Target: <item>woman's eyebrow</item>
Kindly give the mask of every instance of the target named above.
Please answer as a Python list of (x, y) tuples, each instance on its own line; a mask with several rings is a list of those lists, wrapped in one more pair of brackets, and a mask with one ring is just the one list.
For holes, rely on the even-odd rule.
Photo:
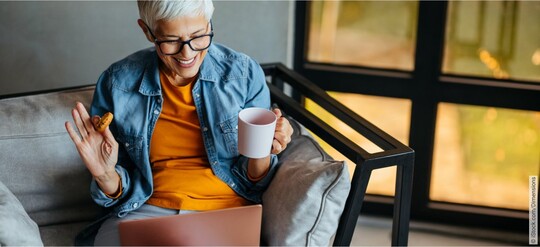
[[(202, 28), (190, 34), (191, 36), (201, 32), (205, 30), (207, 28)], [(163, 37), (172, 38), (180, 38), (179, 36), (173, 35), (163, 35)]]

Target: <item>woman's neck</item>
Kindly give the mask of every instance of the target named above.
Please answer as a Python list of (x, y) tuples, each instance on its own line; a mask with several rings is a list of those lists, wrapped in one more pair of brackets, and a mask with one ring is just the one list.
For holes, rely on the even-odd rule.
[(170, 83), (176, 86), (180, 87), (188, 85), (193, 82), (197, 78), (198, 74), (194, 77), (192, 78), (184, 78), (177, 75), (177, 74), (170, 70), (160, 62), (159, 67), (159, 68), (164, 74), (166, 76)]

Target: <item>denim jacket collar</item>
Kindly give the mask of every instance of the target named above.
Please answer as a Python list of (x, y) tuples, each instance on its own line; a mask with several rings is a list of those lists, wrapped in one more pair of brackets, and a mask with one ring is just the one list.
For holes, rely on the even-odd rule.
[(139, 88), (139, 92), (144, 95), (150, 96), (154, 96), (161, 95), (161, 90), (159, 74), (159, 58), (154, 49), (153, 53), (155, 54), (149, 63), (146, 64), (143, 74), (141, 83)]
[[(206, 55), (204, 60), (199, 71), (199, 79), (202, 80), (214, 82), (217, 82), (220, 76), (218, 75), (217, 66), (214, 65), (214, 63), (210, 58), (209, 53), (213, 53), (213, 47), (211, 46), (208, 51), (207, 55)], [(220, 72), (221, 75), (224, 72)]]

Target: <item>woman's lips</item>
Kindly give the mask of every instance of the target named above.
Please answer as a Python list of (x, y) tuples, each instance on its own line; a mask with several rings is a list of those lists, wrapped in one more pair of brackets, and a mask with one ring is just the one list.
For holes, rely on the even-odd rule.
[(196, 59), (196, 57), (194, 57), (188, 60), (175, 59), (178, 63), (180, 67), (184, 68), (188, 68), (192, 67), (195, 63)]

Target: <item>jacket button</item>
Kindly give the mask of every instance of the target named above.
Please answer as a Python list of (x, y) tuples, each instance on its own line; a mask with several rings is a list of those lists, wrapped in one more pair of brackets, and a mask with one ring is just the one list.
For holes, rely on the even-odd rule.
[(158, 115), (160, 113), (157, 109), (156, 111), (155, 109), (154, 114)]
[(129, 143), (125, 143), (125, 147), (129, 147)]
[(204, 126), (203, 131), (207, 131), (208, 129), (209, 128), (205, 127)]
[(136, 201), (134, 204), (133, 202), (132, 208), (135, 208), (133, 209), (137, 208), (138, 204)]

